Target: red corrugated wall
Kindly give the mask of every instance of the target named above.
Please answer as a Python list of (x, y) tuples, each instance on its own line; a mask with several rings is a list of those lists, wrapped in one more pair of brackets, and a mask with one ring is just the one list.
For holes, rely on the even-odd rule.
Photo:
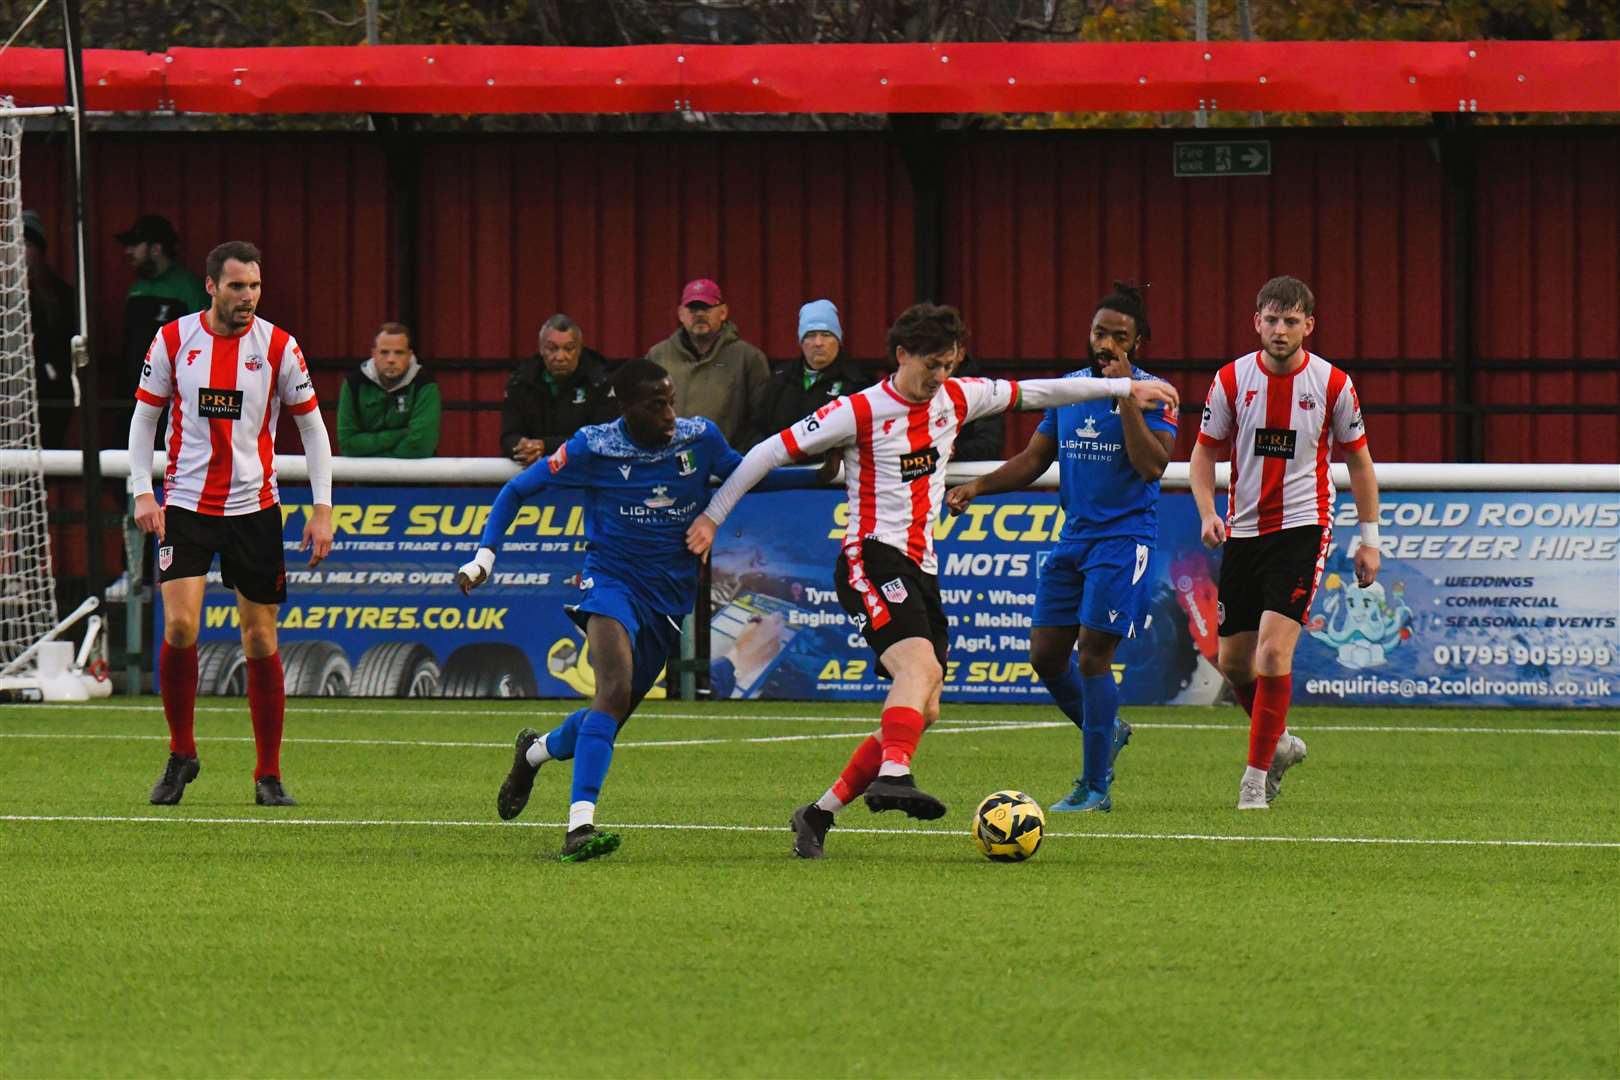
[[(909, 189), (898, 157), (882, 137), (686, 139), (653, 136), (633, 139), (457, 140), (435, 142), (425, 155), (422, 178), (421, 354), (499, 359), (486, 370), (445, 377), (447, 395), (499, 404), (509, 359), (533, 353), (538, 326), (554, 311), (565, 311), (585, 327), (587, 343), (612, 358), (639, 355), (674, 331), (680, 286), (695, 276), (718, 280), (743, 336), (777, 357), (794, 355), (798, 306), (811, 297), (832, 296), (840, 307), (849, 345), (857, 355), (879, 356), (891, 315), (910, 301), (913, 280)], [(446, 414), (446, 443), (470, 454), (495, 451), (490, 415)]]
[[(1449, 354), (1449, 220), (1441, 168), (1424, 131), (1270, 132), (1275, 166), (1270, 178), (1174, 179), (1170, 144), (1187, 133), (1005, 134), (961, 137), (946, 161), (945, 290), (973, 325), (975, 351), (987, 360), (1067, 366), (1081, 353), (1091, 305), (1116, 274), (1149, 282), (1155, 336), (1145, 362), (1227, 358), (1252, 347), (1252, 292), (1274, 271), (1303, 275), (1319, 293), (1316, 348), (1352, 371), (1367, 403), (1445, 404), (1453, 400), (1449, 373), (1402, 369)], [(815, 136), (424, 137), (419, 230), (420, 355), (488, 361), (476, 371), (442, 376), (449, 399), (484, 403), (486, 412), (447, 412), (442, 453), (490, 453), (503, 375), (549, 313), (564, 309), (586, 326), (590, 343), (612, 357), (636, 355), (670, 331), (679, 284), (693, 275), (719, 279), (745, 335), (776, 357), (793, 356), (796, 307), (822, 294), (839, 302), (853, 353), (878, 356), (889, 319), (912, 298), (912, 191), (896, 150), (880, 133)], [(308, 355), (333, 360), (317, 385), (331, 404), (346, 360), (362, 356), (376, 323), (390, 316), (395, 268), (384, 155), (369, 135), (101, 134), (91, 139), (97, 341), (116, 348), (129, 272), (112, 235), (142, 211), (164, 212), (179, 226), (191, 264), (220, 238), (254, 238), (266, 252), (264, 314), (296, 333)], [(1619, 356), (1620, 133), (1604, 131), (1481, 134), (1475, 350), (1489, 360)], [(1550, 365), (1531, 374), (1479, 373), (1476, 386), (1486, 403), (1578, 401), (1610, 407), (1608, 415), (1487, 418), (1489, 460), (1613, 461), (1620, 452), (1620, 374)], [(55, 265), (70, 269), (61, 137), (31, 136), (24, 152), (24, 200), (45, 214)], [(1371, 418), (1375, 455), (1384, 460), (1446, 460), (1452, 455), (1452, 417), (1424, 412)], [(1207, 372), (1176, 377), (1192, 401), (1204, 392)]]
[[(1550, 416), (1492, 415), (1485, 420), (1484, 459), (1488, 461), (1565, 461), (1614, 462), (1620, 458), (1620, 298), (1620, 133), (1603, 137), (1566, 136), (1555, 131), (1484, 143), (1480, 159), (1477, 353), (1488, 360), (1533, 360), (1535, 371), (1481, 374), (1476, 377), (1478, 399), (1488, 405), (1577, 402), (1609, 407), (1607, 415)], [(1589, 363), (1576, 370), (1560, 362), (1567, 359)]]

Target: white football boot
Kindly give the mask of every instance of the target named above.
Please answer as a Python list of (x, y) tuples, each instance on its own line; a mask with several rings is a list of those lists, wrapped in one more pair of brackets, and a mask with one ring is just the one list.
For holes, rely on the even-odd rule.
[(1304, 762), (1307, 756), (1308, 750), (1306, 743), (1295, 735), (1285, 732), (1279, 741), (1265, 781), (1265, 797), (1268, 804), (1279, 795), (1283, 774), (1289, 769)]
[(1245, 778), (1240, 784), (1239, 798), (1237, 804), (1237, 810), (1268, 810), (1269, 806), (1266, 796), (1266, 788), (1265, 781), (1259, 778)]

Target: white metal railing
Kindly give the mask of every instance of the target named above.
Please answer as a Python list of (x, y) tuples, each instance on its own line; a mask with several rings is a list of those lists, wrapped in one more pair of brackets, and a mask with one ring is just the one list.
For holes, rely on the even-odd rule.
[[(1485, 491), (1489, 490), (1620, 491), (1620, 464), (1572, 464), (1380, 463), (1376, 466), (1380, 490)], [(516, 464), (504, 458), (482, 457), (411, 459), (337, 457), (333, 459), (334, 482), (412, 485), (476, 484), (499, 485), (520, 471)], [(82, 476), (82, 453), (68, 450), (22, 451), (0, 451), (0, 469), (32, 466), (36, 453), (47, 477)], [(275, 466), (280, 481), (297, 484), (308, 480), (302, 455), (276, 455)], [(105, 450), (100, 453), (101, 473), (107, 477), (127, 477), (130, 469), (126, 450)], [(971, 462), (950, 465), (947, 474), (948, 483), (959, 483), (994, 470), (1000, 462)], [(1189, 487), (1187, 462), (1171, 462), (1161, 482), (1163, 489), (1184, 490)], [(1349, 476), (1343, 463), (1332, 465), (1335, 486), (1348, 490)], [(1033, 486), (1055, 488), (1058, 480), (1054, 465)], [(153, 476), (160, 476), (166, 465), (166, 453), (154, 454)], [(1217, 488), (1226, 487), (1228, 466), (1217, 464)]]

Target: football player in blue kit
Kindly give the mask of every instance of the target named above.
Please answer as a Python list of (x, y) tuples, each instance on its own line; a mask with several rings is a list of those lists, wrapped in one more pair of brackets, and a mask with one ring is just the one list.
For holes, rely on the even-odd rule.
[[(1025, 449), (992, 472), (950, 491), (946, 505), (959, 514), (976, 496), (1027, 488), (1057, 460), (1063, 523), (1059, 542), (1039, 572), (1031, 636), (1031, 663), (1059, 707), (1081, 729), (1083, 765), (1072, 792), (1049, 808), (1053, 811), (1110, 811), (1114, 758), (1130, 738), (1131, 728), (1118, 716), (1119, 695), (1111, 664), (1120, 640), (1141, 633), (1152, 595), (1151, 559), (1156, 542), (1159, 479), (1169, 461), (1177, 429), (1177, 415), (1161, 407), (1144, 411), (1131, 397), (1090, 401), (1048, 409)], [(1088, 365), (1067, 378), (1154, 377), (1134, 365), (1137, 350), (1151, 333), (1144, 300), (1138, 288), (1116, 281), (1114, 291), (1098, 302), (1091, 322)]]
[[(545, 735), (527, 727), (517, 735), (514, 762), (496, 797), (499, 816), (509, 821), (523, 811), (542, 762), (574, 759), (568, 830), (560, 858), (571, 863), (609, 854), (620, 845), (619, 835), (594, 828), (595, 807), (610, 764), (617, 733), (658, 679), (679, 639), (681, 619), (694, 608), (701, 560), (685, 546), (686, 529), (710, 498), (710, 477), (727, 478), (742, 459), (709, 419), (675, 417), (673, 388), (665, 370), (641, 357), (625, 362), (611, 380), (623, 416), (611, 423), (585, 427), (554, 452), (506, 483), (494, 502), (475, 558), (460, 568), (457, 580), (464, 594), (488, 580), (498, 548), (523, 501), (558, 486), (587, 491), (585, 527), (589, 548), (581, 578), (583, 596), (565, 609), (585, 633), (595, 681), (594, 699)], [(767, 482), (770, 488), (808, 487), (819, 481), (815, 468), (776, 469)]]

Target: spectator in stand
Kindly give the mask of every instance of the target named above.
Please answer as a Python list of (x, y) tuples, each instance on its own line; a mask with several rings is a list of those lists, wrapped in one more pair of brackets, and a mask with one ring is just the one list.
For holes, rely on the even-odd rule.
[(866, 388), (873, 383), (855, 362), (844, 354), (842, 343), (843, 333), (837, 308), (830, 300), (817, 299), (803, 305), (799, 312), (798, 333), (802, 356), (779, 367), (762, 386), (751, 407), (754, 425), (762, 437), (785, 429), (829, 402)]
[(433, 374), (422, 367), (413, 352), (410, 330), (399, 322), (384, 322), (375, 335), (370, 358), (349, 374), (341, 389), (338, 414), (339, 452), (347, 456), (425, 458), (434, 455), (440, 438), (441, 396)]
[(139, 385), (148, 348), (164, 325), (184, 315), (208, 310), (212, 303), (201, 279), (176, 261), (180, 238), (167, 218), (154, 214), (143, 214), (127, 229), (115, 236), (137, 277), (128, 292), (125, 305), (123, 361), (121, 396), (133, 397), (135, 388)]
[[(1005, 459), (1004, 447), (1005, 443), (1006, 421), (1004, 413), (982, 417), (964, 426), (956, 443), (952, 461), (1000, 461)], [(957, 378), (986, 378), (983, 366), (970, 354), (964, 353), (952, 375)]]
[[(42, 219), (33, 210), (23, 210), (22, 217), (25, 246), (27, 288), (34, 343), (37, 398), (39, 402), (40, 444), (41, 448), (62, 448), (66, 446), (66, 433), (73, 408), (71, 339), (77, 331), (76, 293), (48, 264), (46, 256), (47, 243)], [(63, 403), (47, 405), (52, 400)]]
[(502, 408), (501, 452), (525, 467), (561, 446), (582, 427), (614, 420), (619, 413), (611, 392), (606, 361), (597, 351), (584, 346), (582, 328), (566, 314), (555, 313), (542, 325), (538, 335), (538, 354), (521, 362), (508, 380)]
[(651, 348), (646, 357), (664, 368), (674, 385), (677, 416), (703, 416), (713, 421), (733, 447), (743, 452), (757, 442), (762, 433), (749, 415), (750, 405), (770, 375), (769, 362), (761, 349), (743, 340), (736, 325), (729, 320), (729, 310), (718, 284), (708, 279), (696, 279), (685, 284), (677, 311), (680, 325), (673, 335)]

